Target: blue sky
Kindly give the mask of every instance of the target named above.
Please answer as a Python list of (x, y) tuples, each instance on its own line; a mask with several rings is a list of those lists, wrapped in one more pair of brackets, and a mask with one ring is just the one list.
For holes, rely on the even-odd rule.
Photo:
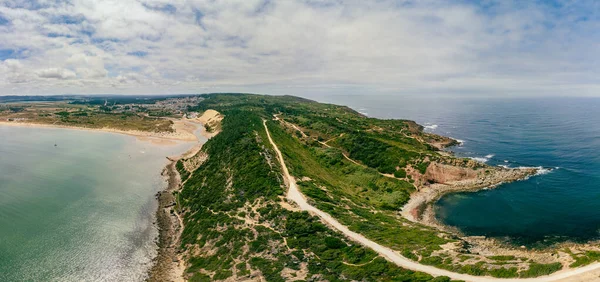
[(46, 0), (29, 1), (15, 0), (0, 0), (0, 94), (51, 94), (74, 93), (88, 94), (123, 93), (139, 94), (233, 92), (308, 95), (351, 94), (521, 96), (600, 96), (599, 82), (600, 6), (599, 1), (447, 1), (423, 0), (419, 1), (251, 0), (229, 1), (199, 0), (122, 0), (112, 1), (72, 0), (68, 1)]

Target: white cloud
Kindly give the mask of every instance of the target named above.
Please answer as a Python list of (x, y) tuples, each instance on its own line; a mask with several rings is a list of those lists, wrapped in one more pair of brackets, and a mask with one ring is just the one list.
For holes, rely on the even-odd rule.
[(36, 73), (40, 78), (59, 79), (72, 79), (76, 77), (76, 75), (73, 71), (61, 68), (48, 68), (46, 69), (42, 69), (37, 71)]
[(593, 16), (599, 6), (592, 2), (559, 2), (558, 7), (514, 1), (484, 2), (478, 6), (460, 1), (294, 1), (130, 0), (96, 1), (90, 0), (50, 1), (0, 0), (0, 17), (9, 23), (0, 23), (0, 94), (91, 93), (196, 93), (216, 91), (234, 91), (291, 94), (347, 93), (360, 91), (364, 93), (474, 93), (494, 95), (566, 95), (571, 94), (594, 95), (599, 87), (596, 81), (600, 70), (596, 53), (599, 41), (595, 35), (599, 22)]

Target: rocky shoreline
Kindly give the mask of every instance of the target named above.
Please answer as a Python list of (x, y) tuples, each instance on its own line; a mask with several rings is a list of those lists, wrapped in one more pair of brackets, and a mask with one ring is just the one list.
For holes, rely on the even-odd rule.
[[(177, 200), (173, 193), (181, 190), (183, 181), (176, 167), (177, 162), (181, 159), (188, 163), (191, 158), (195, 170), (204, 159), (205, 161), (205, 156), (198, 156), (203, 144), (199, 143), (180, 156), (178, 157), (166, 157), (170, 161), (163, 170), (162, 176), (166, 178), (167, 186), (164, 190), (157, 193), (156, 197), (159, 206), (156, 212), (156, 223), (159, 230), (158, 244), (158, 253), (154, 261), (153, 267), (149, 270), (147, 281), (157, 282), (170, 281), (185, 281), (184, 274), (186, 268), (185, 261), (179, 245), (184, 226), (183, 220), (177, 209)], [(213, 110), (207, 110), (199, 117), (191, 122), (200, 126), (208, 125), (213, 129), (211, 133), (204, 130), (200, 133), (208, 139), (213, 137), (220, 132), (220, 123), (223, 118), (219, 113)]]
[(454, 234), (456, 230), (441, 224), (436, 220), (433, 208), (433, 204), (444, 195), (451, 193), (470, 191), (477, 191), (483, 189), (492, 189), (502, 184), (526, 179), (538, 173), (539, 168), (501, 168), (489, 167), (485, 169), (480, 169), (476, 177), (471, 179), (452, 181), (441, 183), (437, 183), (421, 187), (418, 191), (412, 194), (409, 201), (403, 208), (401, 213), (403, 217), (413, 222), (416, 222), (437, 228), (444, 231), (452, 231)]
[(185, 269), (185, 263), (179, 250), (179, 240), (183, 226), (182, 221), (176, 210), (176, 199), (172, 192), (180, 190), (181, 184), (181, 179), (176, 167), (177, 159), (167, 158), (170, 162), (163, 170), (162, 175), (167, 178), (168, 185), (166, 189), (157, 193), (156, 196), (159, 206), (156, 212), (156, 221), (159, 231), (158, 244), (158, 253), (154, 261), (154, 266), (150, 269), (147, 281), (183, 281), (183, 272)]

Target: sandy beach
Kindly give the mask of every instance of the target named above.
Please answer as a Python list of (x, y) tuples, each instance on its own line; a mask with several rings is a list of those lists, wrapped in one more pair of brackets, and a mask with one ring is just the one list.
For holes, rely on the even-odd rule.
[[(193, 133), (196, 128), (193, 124), (193, 120), (190, 121), (177, 119), (172, 119), (175, 132), (154, 132), (134, 130), (122, 130), (111, 128), (94, 128), (73, 126), (69, 126), (50, 124), (34, 123), (18, 122), (0, 121), (0, 126), (36, 127), (41, 128), (59, 128), (79, 130), (96, 131), (115, 133), (128, 135), (137, 137), (144, 141), (151, 141), (157, 144), (162, 144), (157, 140), (196, 141), (199, 139)], [(163, 144), (169, 143), (163, 141)]]

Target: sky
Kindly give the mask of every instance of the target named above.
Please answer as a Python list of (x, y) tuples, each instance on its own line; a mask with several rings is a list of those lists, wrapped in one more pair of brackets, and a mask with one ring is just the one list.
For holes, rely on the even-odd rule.
[(0, 0), (0, 95), (75, 94), (171, 94), (225, 92), (237, 92), (312, 96), (342, 94), (523, 96), (600, 96), (600, 1), (528, 1), (522, 0), (482, 1), (422, 0), (418, 1), (264, 0), (219, 1), (215, 0), (67, 0)]

